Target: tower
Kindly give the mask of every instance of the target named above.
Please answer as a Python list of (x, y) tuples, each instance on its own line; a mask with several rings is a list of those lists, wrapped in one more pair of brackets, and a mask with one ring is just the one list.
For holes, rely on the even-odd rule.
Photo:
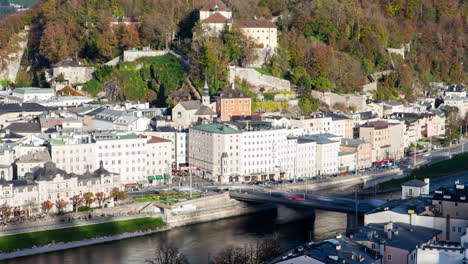
[(207, 84), (207, 82), (205, 79), (205, 84), (203, 89), (202, 102), (203, 105), (208, 106), (210, 105), (210, 101), (209, 88)]

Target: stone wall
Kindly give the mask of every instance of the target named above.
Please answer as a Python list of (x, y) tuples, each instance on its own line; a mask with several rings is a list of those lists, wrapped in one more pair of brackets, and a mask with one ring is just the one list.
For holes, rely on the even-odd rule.
[(168, 51), (166, 50), (154, 50), (136, 51), (128, 50), (123, 52), (123, 61), (126, 62), (132, 62), (140, 58), (145, 57), (162, 56), (168, 53)]
[(366, 104), (366, 96), (362, 95), (346, 94), (342, 95), (329, 92), (312, 91), (312, 96), (332, 107), (336, 104), (343, 104), (347, 107), (351, 107), (355, 108), (356, 111), (361, 111), (365, 110)]
[(20, 68), (21, 61), (25, 51), (27, 45), (28, 35), (28, 31), (26, 30), (18, 34), (17, 36), (20, 40), (18, 43), (18, 51), (14, 53), (8, 55), (8, 58), (0, 60), (0, 80), (7, 80), (11, 82), (16, 82), (16, 76)]
[(259, 92), (260, 88), (264, 88), (265, 92), (276, 91), (291, 91), (291, 85), (289, 81), (275, 77), (263, 74), (254, 69), (231, 66), (229, 69), (229, 79), (231, 83), (237, 78), (244, 80), (256, 87), (257, 91), (255, 92)]

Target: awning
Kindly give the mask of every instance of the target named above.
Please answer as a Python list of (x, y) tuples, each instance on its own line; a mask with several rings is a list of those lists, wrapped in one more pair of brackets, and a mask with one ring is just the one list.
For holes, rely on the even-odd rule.
[(156, 176), (149, 176), (147, 177), (149, 181), (151, 181), (156, 180)]
[(155, 178), (156, 176), (156, 180), (160, 180), (164, 179), (164, 176), (162, 175), (156, 175)]
[(164, 174), (163, 177), (165, 179), (170, 179), (170, 175), (168, 174)]
[(138, 184), (137, 183), (134, 183), (130, 184), (125, 184), (125, 187), (138, 187)]

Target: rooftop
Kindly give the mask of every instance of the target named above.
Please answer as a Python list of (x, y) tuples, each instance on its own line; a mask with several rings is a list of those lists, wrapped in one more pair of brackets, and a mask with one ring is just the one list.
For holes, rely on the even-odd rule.
[(54, 94), (55, 93), (53, 89), (49, 88), (45, 88), (29, 87), (24, 87), (22, 88), (15, 88), (13, 92), (15, 93), (24, 94), (34, 94), (41, 93), (43, 94), (50, 93)]
[(230, 125), (224, 124), (212, 123), (210, 124), (206, 124), (192, 127), (192, 129), (211, 133), (224, 134), (237, 134), (243, 132), (236, 127)]
[(66, 60), (63, 60), (59, 62), (52, 66), (55, 68), (62, 67), (93, 67), (89, 65), (84, 65), (70, 59)]
[(39, 123), (23, 123), (17, 122), (19, 123), (10, 123), (6, 128), (2, 130), (2, 132), (6, 132), (8, 131), (14, 133), (41, 133), (41, 127)]
[(223, 98), (221, 99), (232, 98), (250, 98), (246, 93), (235, 88), (234, 84), (232, 84), (232, 85), (224, 89), (223, 91), (219, 93), (219, 97)]
[(402, 184), (402, 186), (417, 187), (423, 187), (427, 185), (427, 183), (423, 181), (415, 179), (411, 180)]
[(204, 20), (203, 21), (203, 22), (208, 23), (221, 23), (221, 24), (225, 23), (229, 20), (221, 14), (219, 13), (215, 13), (213, 14)]
[(420, 226), (411, 225), (404, 223), (391, 223), (373, 223), (359, 228), (359, 230), (352, 235), (352, 239), (356, 241), (370, 241), (379, 244), (385, 243), (386, 246), (407, 250), (409, 251), (414, 249), (419, 245), (429, 242), (434, 237), (443, 231)]

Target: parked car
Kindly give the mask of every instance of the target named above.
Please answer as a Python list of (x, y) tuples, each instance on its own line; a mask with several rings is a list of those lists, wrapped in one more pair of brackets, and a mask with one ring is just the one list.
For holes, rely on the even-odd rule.
[(343, 172), (338, 175), (340, 176), (346, 176), (348, 174), (344, 172)]

